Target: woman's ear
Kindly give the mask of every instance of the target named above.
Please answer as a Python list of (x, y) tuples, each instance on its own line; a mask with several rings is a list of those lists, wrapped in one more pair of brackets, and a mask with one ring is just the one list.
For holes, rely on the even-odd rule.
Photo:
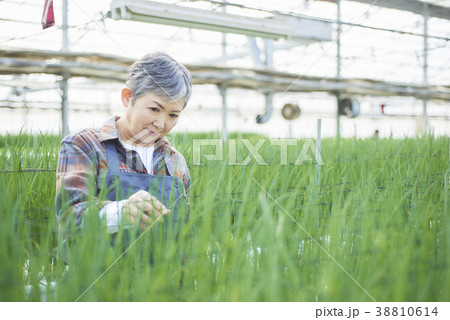
[(126, 107), (131, 106), (133, 96), (131, 91), (130, 88), (126, 87), (124, 88), (123, 88), (121, 92), (121, 96), (122, 102), (125, 108)]

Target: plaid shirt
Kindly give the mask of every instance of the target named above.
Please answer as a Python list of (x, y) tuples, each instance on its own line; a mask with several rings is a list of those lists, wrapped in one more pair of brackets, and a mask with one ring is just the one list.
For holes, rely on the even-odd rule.
[[(57, 167), (56, 198), (57, 215), (60, 223), (65, 224), (69, 222), (72, 214), (77, 228), (81, 227), (84, 213), (88, 207), (89, 190), (98, 190), (106, 179), (108, 168), (106, 150), (102, 142), (109, 140), (115, 140), (119, 159), (120, 171), (144, 173), (154, 175), (167, 175), (179, 177), (183, 182), (187, 191), (190, 183), (190, 178), (188, 169), (185, 159), (174, 147), (170, 146), (169, 141), (164, 137), (158, 140), (154, 145), (155, 149), (153, 155), (151, 172), (147, 171), (138, 154), (134, 151), (126, 151), (118, 140), (119, 136), (115, 123), (120, 117), (112, 117), (100, 129), (88, 129), (66, 136), (62, 141), (60, 155)], [(105, 201), (101, 203), (97, 202), (98, 210), (111, 201)], [(68, 204), (69, 208), (64, 207)]]

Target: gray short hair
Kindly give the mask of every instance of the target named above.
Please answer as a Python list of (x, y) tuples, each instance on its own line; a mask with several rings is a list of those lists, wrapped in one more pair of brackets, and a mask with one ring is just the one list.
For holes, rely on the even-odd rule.
[(181, 64), (176, 61), (169, 55), (163, 52), (155, 52), (144, 56), (133, 63), (129, 70), (126, 82), (126, 85), (130, 88), (133, 95), (132, 100), (133, 105), (136, 99), (150, 92), (155, 94), (160, 97), (169, 99), (177, 102), (183, 98), (185, 102), (183, 108), (185, 107), (191, 95), (192, 89), (192, 78), (190, 72)]

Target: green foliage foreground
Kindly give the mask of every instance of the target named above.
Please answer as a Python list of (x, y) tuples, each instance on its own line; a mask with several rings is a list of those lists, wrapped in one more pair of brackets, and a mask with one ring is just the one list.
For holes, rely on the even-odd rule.
[[(399, 140), (389, 139), (323, 139), (322, 156), (325, 164), (321, 168), (320, 186), (317, 182), (317, 165), (308, 161), (295, 165), (304, 139), (288, 147), (286, 166), (281, 163), (280, 147), (265, 142), (258, 151), (266, 165), (259, 164), (249, 153), (241, 138), (247, 138), (255, 146), (260, 136), (234, 134), (236, 146), (224, 143), (223, 159), (206, 161), (201, 166), (193, 163), (193, 139), (210, 138), (215, 134), (176, 135), (172, 137), (173, 144), (184, 154), (189, 164), (192, 180), (190, 217), (176, 232), (159, 224), (146, 233), (121, 257), (124, 232), (120, 232), (114, 244), (97, 217), (97, 207), (87, 214), (86, 229), (77, 234), (66, 253), (66, 262), (56, 258), (58, 228), (54, 210), (55, 170), (59, 149), (59, 137), (43, 135), (36, 137), (21, 135), (0, 137), (0, 282), (0, 301), (234, 301), (450, 301), (449, 139), (429, 137)], [(214, 147), (202, 147), (202, 153), (214, 154)], [(251, 159), (247, 166), (239, 165), (249, 154)]]

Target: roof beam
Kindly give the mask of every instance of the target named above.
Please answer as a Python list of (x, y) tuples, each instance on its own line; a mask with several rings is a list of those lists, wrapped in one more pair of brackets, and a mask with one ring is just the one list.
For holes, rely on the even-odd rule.
[[(442, 6), (432, 4), (417, 0), (377, 0), (374, 5), (381, 7), (406, 11), (412, 12), (423, 16), (424, 9), (424, 5), (427, 4), (429, 9), (429, 17), (441, 18), (442, 19), (450, 20), (450, 8)], [(374, 0), (348, 0), (351, 1), (363, 3), (372, 5), (374, 2)]]
[(256, 18), (221, 12), (217, 12), (178, 5), (161, 3), (153, 1), (131, 0), (113, 0), (110, 5), (111, 10), (107, 15), (116, 20), (127, 20), (200, 29), (230, 33), (241, 34), (254, 37), (260, 37), (274, 39), (286, 38), (291, 39), (313, 39), (319, 41), (332, 41), (332, 23), (324, 21), (318, 21), (314, 19), (296, 17), (281, 15), (275, 15), (265, 18)]
[[(267, 89), (272, 89), (276, 92), (284, 92), (287, 88), (289, 92), (327, 92), (332, 94), (337, 91), (350, 95), (389, 96), (404, 96), (450, 101), (450, 88), (449, 84), (440, 86), (409, 83), (402, 83), (379, 80), (365, 79), (339, 79), (332, 77), (325, 78), (323, 77), (302, 75), (261, 68), (240, 68), (208, 65), (186, 64), (192, 75), (194, 84), (205, 84), (226, 85), (230, 88), (242, 88), (263, 91)], [(97, 79), (103, 79), (107, 81), (116, 81), (124, 83), (129, 66), (133, 63), (133, 59), (93, 53), (84, 53), (80, 57), (79, 53), (71, 52), (18, 49), (0, 49), (0, 74), (24, 74), (41, 73), (62, 75), (67, 72), (74, 77), (83, 77)]]

